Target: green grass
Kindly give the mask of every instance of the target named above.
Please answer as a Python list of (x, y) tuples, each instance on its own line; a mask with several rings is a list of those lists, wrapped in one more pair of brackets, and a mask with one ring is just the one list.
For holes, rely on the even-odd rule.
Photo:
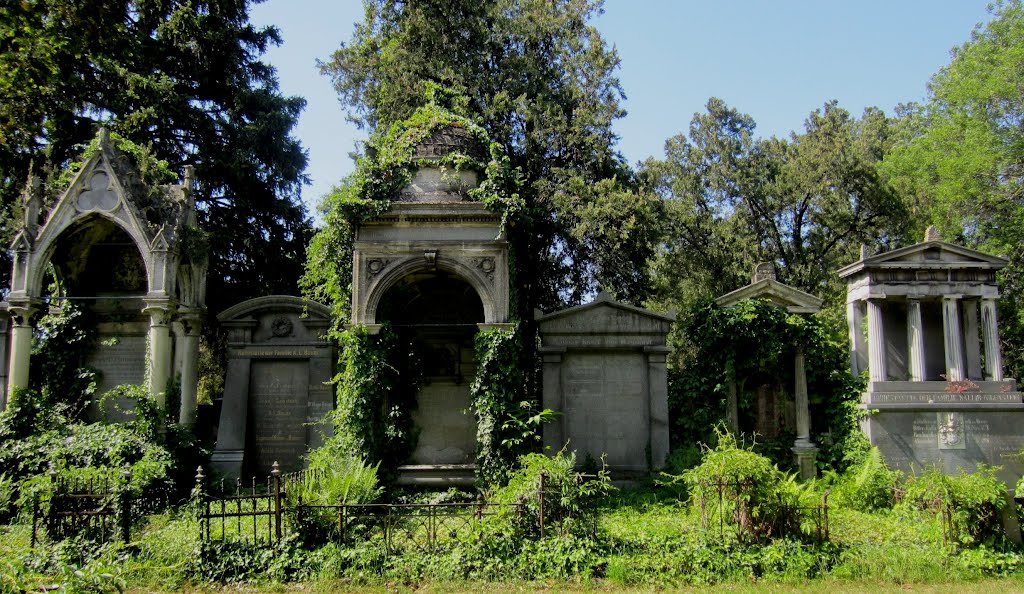
[[(654, 490), (615, 493), (600, 511), (600, 541), (578, 554), (580, 541), (548, 542), (526, 548), (519, 558), (494, 561), (492, 566), (467, 570), (489, 555), (499, 555), (506, 549), (479, 551), (469, 546), (431, 555), (412, 550), (403, 557), (389, 557), (369, 548), (359, 551), (330, 546), (308, 554), (290, 544), (283, 560), (273, 560), (275, 553), (225, 560), (225, 564), (270, 563), (275, 568), (255, 571), (246, 578), (260, 583), (211, 587), (189, 577), (201, 548), (198, 522), (187, 513), (154, 515), (135, 531), (131, 546), (112, 545), (85, 568), (94, 573), (114, 572), (135, 591), (235, 592), (505, 592), (546, 591), (599, 592), (698, 591), (711, 586), (722, 592), (987, 592), (1024, 592), (1024, 557), (1018, 552), (981, 549), (959, 551), (943, 543), (940, 523), (929, 513), (902, 511), (868, 513), (835, 507), (830, 510), (831, 543), (823, 546), (781, 540), (762, 546), (746, 547), (727, 534), (721, 537), (716, 526), (703, 530), (698, 511)], [(85, 555), (73, 545), (29, 548), (30, 526), (23, 524), (0, 526), (0, 574), (16, 568), (20, 582), (30, 589), (61, 583), (62, 566), (82, 567)], [(302, 584), (283, 584), (260, 578), (266, 575), (296, 575), (295, 568), (302, 569)], [(495, 576), (499, 581), (465, 580), (475, 575)], [(552, 579), (522, 579), (532, 571), (534, 575), (554, 575)]]

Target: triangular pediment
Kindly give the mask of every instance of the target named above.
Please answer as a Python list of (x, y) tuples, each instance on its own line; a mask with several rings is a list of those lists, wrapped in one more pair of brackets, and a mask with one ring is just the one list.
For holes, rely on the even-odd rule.
[(841, 279), (865, 270), (884, 269), (959, 269), (968, 268), (990, 270), (998, 270), (1009, 264), (1006, 259), (962, 246), (939, 240), (920, 242), (913, 245), (868, 257), (842, 268), (838, 272)]
[(746, 299), (766, 299), (775, 305), (785, 308), (792, 313), (813, 313), (820, 310), (823, 300), (815, 296), (772, 279), (763, 279), (716, 298), (715, 303), (720, 307), (733, 307), (740, 301)]
[(659, 313), (615, 301), (603, 293), (596, 300), (590, 303), (535, 317), (542, 334), (590, 333), (599, 332), (609, 334), (650, 334), (667, 332), (675, 318), (673, 315)]

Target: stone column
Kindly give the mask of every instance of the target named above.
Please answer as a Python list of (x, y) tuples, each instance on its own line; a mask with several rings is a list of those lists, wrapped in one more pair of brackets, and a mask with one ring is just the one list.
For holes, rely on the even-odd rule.
[(978, 305), (977, 300), (963, 300), (964, 334), (964, 349), (966, 361), (966, 372), (968, 378), (978, 380), (982, 379), (982, 362), (979, 335)]
[(669, 347), (644, 347), (648, 365), (648, 382), (649, 422), (649, 444), (651, 455), (650, 463), (652, 471), (663, 467), (669, 452), (669, 422), (666, 361)]
[(181, 320), (183, 327), (181, 372), (179, 424), (186, 426), (191, 426), (195, 423), (197, 412), (198, 371), (198, 356), (201, 326), (199, 316), (190, 315)]
[(864, 361), (864, 354), (865, 350), (864, 337), (862, 332), (863, 316), (859, 302), (855, 301), (847, 301), (847, 318), (850, 343), (850, 365), (852, 375), (856, 376), (865, 370)]
[(807, 479), (816, 475), (816, 457), (817, 449), (810, 438), (810, 422), (809, 401), (807, 388), (804, 349), (804, 344), (797, 344), (794, 356), (794, 362), (795, 384), (794, 388), (795, 400), (796, 430), (797, 434), (793, 449), (797, 466), (800, 472), (801, 478)]
[(869, 381), (874, 382), (887, 381), (886, 343), (881, 299), (873, 298), (867, 301), (868, 334), (869, 352)]
[(0, 301), (0, 411), (6, 410), (7, 394), (8, 360), (8, 339), (9, 319), (10, 315), (7, 308), (7, 303)]
[(921, 301), (917, 298), (908, 298), (907, 305), (907, 341), (908, 347), (910, 380), (916, 382), (925, 381), (927, 373), (925, 362), (924, 331), (921, 310)]
[(11, 394), (15, 388), (26, 388), (29, 384), (29, 374), (33, 329), (31, 323), (31, 318), (35, 311), (33, 305), (23, 304), (11, 305), (9, 309), (13, 323), (11, 330), (10, 362), (8, 369), (8, 384), (7, 395)]
[(728, 375), (727, 416), (729, 425), (729, 429), (732, 434), (739, 436), (738, 388), (734, 370), (729, 370)]
[(961, 381), (965, 379), (964, 359), (962, 345), (962, 335), (959, 312), (959, 296), (948, 296), (943, 296), (943, 319), (946, 372), (946, 381), (951, 382)]
[(169, 309), (164, 305), (148, 305), (142, 312), (150, 316), (150, 325), (148, 337), (148, 358), (147, 365), (148, 389), (151, 396), (155, 398), (160, 408), (164, 408), (166, 404), (166, 389), (167, 383), (170, 378), (171, 362), (171, 344), (169, 322)]
[(985, 379), (992, 381), (1003, 381), (1003, 369), (997, 322), (998, 322), (996, 299), (990, 298), (983, 298), (981, 302), (982, 334), (984, 347), (985, 365)]

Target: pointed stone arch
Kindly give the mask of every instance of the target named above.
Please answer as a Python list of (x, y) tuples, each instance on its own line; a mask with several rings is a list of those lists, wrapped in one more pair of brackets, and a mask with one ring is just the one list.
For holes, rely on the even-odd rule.
[[(182, 376), (182, 407), (178, 420), (188, 424), (194, 419), (196, 363), (201, 318), (204, 312), (205, 255), (179, 253), (179, 238), (189, 227), (195, 227), (195, 208), (191, 193), (193, 182), (190, 168), (182, 184), (157, 186), (148, 184), (130, 156), (118, 148), (105, 129), (100, 131), (92, 150), (48, 212), (44, 212), (42, 185), (37, 178), (30, 178), (23, 197), (23, 220), (13, 242), (12, 286), (8, 298), (10, 311), (14, 320), (8, 387), (27, 387), (32, 315), (43, 303), (43, 283), (48, 265), (62, 240), (75, 230), (101, 219), (109, 222), (131, 239), (141, 258), (147, 279), (138, 314), (148, 318), (148, 357), (144, 377), (148, 378), (150, 392), (161, 401), (176, 360)], [(179, 275), (190, 287), (180, 287)], [(182, 351), (175, 357), (176, 342)]]

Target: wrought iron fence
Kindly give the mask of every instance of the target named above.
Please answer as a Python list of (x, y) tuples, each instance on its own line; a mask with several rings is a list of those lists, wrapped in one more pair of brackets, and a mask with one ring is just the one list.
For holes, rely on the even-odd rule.
[(34, 548), (39, 541), (39, 529), (43, 528), (50, 540), (63, 540), (77, 535), (98, 542), (110, 542), (119, 537), (125, 543), (130, 542), (133, 509), (137, 507), (128, 487), (131, 480), (131, 473), (126, 471), (120, 476), (101, 476), (86, 478), (60, 476), (54, 469), (49, 472), (50, 482), (48, 493), (36, 491), (32, 498), (32, 525), (30, 546)]
[(197, 468), (196, 485), (193, 491), (193, 499), (198, 503), (201, 538), (205, 541), (237, 540), (255, 543), (279, 543), (285, 533), (284, 510), (284, 501), (286, 494), (278, 463), (274, 462), (271, 474), (264, 483), (258, 483), (254, 476), (249, 485), (243, 485), (241, 479), (236, 479), (233, 486), (224, 481), (207, 488), (202, 467)]
[(720, 537), (724, 536), (727, 529), (734, 531), (738, 538), (759, 540), (764, 538), (783, 537), (810, 538), (822, 543), (829, 539), (828, 499), (830, 492), (826, 490), (819, 503), (812, 505), (797, 505), (779, 498), (759, 500), (756, 491), (759, 485), (754, 480), (721, 477), (701, 483), (702, 493), (698, 499), (701, 515), (702, 528), (706, 531), (714, 529), (716, 523)]
[[(366, 540), (381, 540), (389, 551), (408, 550), (436, 550), (454, 543), (466, 543), (479, 537), (486, 522), (494, 516), (504, 516), (519, 525), (534, 526), (531, 530), (541, 538), (552, 533), (569, 518), (578, 515), (596, 532), (596, 507), (590, 502), (575, 502), (581, 505), (567, 506), (559, 487), (546, 484), (546, 476), (541, 475), (534, 502), (497, 503), (484, 500), (482, 496), (473, 502), (457, 503), (355, 504), (314, 505), (303, 502), (301, 495), (316, 485), (323, 474), (313, 470), (282, 475), (276, 462), (270, 475), (262, 484), (253, 479), (248, 486), (238, 481), (232, 486), (221, 481), (219, 485), (207, 486), (202, 467), (198, 469), (193, 497), (198, 504), (202, 540), (207, 541), (240, 541), (271, 544), (279, 542), (284, 534), (299, 533), (312, 540), (332, 540), (347, 545)], [(592, 478), (581, 476), (576, 480), (583, 481)]]

